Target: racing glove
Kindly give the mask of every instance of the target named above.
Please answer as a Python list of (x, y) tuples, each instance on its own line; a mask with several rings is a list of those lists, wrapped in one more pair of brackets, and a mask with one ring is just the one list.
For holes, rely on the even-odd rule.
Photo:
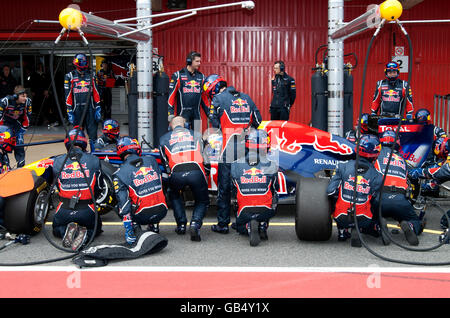
[(68, 120), (71, 125), (75, 125), (74, 124), (75, 117), (73, 112), (72, 111), (68, 111), (67, 113), (68, 117)]
[(132, 221), (131, 219), (130, 214), (126, 215), (125, 215), (123, 219), (123, 224), (125, 231), (125, 238), (127, 243), (131, 245), (136, 242), (136, 236), (134, 232)]
[(95, 109), (95, 114), (94, 116), (95, 120), (97, 123), (101, 121), (101, 107), (99, 106), (98, 105)]
[(416, 180), (420, 178), (420, 177), (424, 178), (425, 176), (423, 169), (419, 168), (417, 168), (408, 171), (408, 177), (413, 180)]
[(407, 113), (409, 114), (406, 114), (406, 118), (408, 122), (412, 122), (413, 120), (413, 115), (411, 113)]

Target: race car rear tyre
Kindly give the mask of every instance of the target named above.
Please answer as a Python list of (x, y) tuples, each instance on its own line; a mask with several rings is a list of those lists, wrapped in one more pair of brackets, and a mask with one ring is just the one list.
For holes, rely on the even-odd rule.
[(326, 191), (329, 181), (328, 179), (310, 178), (301, 177), (297, 182), (296, 193), (296, 204), (295, 227), (296, 235), (300, 240), (309, 241), (325, 241), (330, 239), (332, 232), (332, 220)]
[(22, 234), (36, 234), (40, 232), (47, 216), (48, 210), (48, 203), (45, 199), (48, 192), (48, 186), (44, 178), (40, 177), (37, 177), (32, 191), (27, 192), (8, 197), (6, 199), (4, 214), (4, 221), (6, 229), (11, 233)]

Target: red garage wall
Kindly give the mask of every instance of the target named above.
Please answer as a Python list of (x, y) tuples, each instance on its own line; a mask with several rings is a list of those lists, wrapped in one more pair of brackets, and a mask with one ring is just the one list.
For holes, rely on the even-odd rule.
[[(311, 116), (310, 78), (314, 64), (314, 54), (316, 49), (327, 42), (328, 0), (255, 0), (256, 8), (251, 11), (233, 8), (202, 12), (194, 17), (154, 29), (154, 45), (165, 58), (166, 73), (170, 74), (184, 66), (186, 54), (193, 49), (203, 54), (202, 72), (206, 74), (219, 73), (238, 89), (248, 93), (260, 108), (265, 119), (269, 118), (268, 108), (271, 98), (271, 82), (273, 61), (280, 59), (285, 60), (287, 72), (296, 79), (298, 95), (292, 111), (291, 120), (308, 124)], [(433, 94), (450, 94), (450, 62), (449, 57), (450, 23), (444, 24), (408, 24), (404, 26), (411, 36), (414, 52), (412, 87), (415, 107), (426, 107), (433, 111)], [(364, 111), (369, 109), (376, 81), (383, 78), (384, 65), (393, 55), (394, 45), (407, 47), (407, 41), (396, 25), (387, 25), (383, 29), (373, 47), (369, 61), (364, 98)], [(12, 2), (4, 2), (2, 10), (10, 13), (0, 20), (0, 32), (11, 31), (28, 19), (56, 19), (59, 11), (71, 3), (57, 0), (35, 1), (21, 1), (20, 11)], [(103, 0), (83, 0), (80, 4), (82, 11), (91, 11), (105, 18), (113, 19), (134, 16), (135, 1), (124, 0), (119, 3)], [(355, 52), (359, 59), (359, 66), (352, 72), (355, 80), (354, 95), (355, 117), (359, 105), (363, 63), (372, 30), (345, 41), (345, 53)], [(401, 20), (432, 19), (447, 19), (450, 11), (450, 1), (427, 0), (402, 13)], [(344, 21), (349, 21), (364, 12), (368, 4), (377, 1), (361, 0), (345, 1)], [(231, 0), (220, 0), (212, 2), (205, 0), (188, 0), (188, 8), (234, 2)], [(19, 27), (19, 31), (29, 26), (28, 32), (60, 29), (52, 25), (32, 25), (28, 22)]]

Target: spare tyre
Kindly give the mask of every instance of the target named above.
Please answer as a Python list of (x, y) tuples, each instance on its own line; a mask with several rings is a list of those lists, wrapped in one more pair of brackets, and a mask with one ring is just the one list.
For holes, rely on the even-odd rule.
[(332, 232), (332, 221), (328, 198), (326, 191), (329, 181), (329, 179), (300, 177), (297, 182), (296, 191), (296, 204), (295, 227), (296, 235), (300, 240), (311, 241), (325, 241), (330, 239)]

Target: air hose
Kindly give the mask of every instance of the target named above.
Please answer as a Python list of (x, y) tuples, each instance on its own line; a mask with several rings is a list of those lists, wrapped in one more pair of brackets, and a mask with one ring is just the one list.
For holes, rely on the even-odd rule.
[[(410, 37), (401, 24), (397, 21), (398, 24), (407, 38), (410, 51), (408, 77), (408, 84), (404, 99), (402, 102), (399, 122), (395, 132), (395, 138), (394, 142), (391, 146), (389, 158), (385, 169), (381, 188), (379, 193), (380, 203), (378, 209), (378, 216), (381, 221), (381, 197), (383, 192), (383, 188), (394, 150), (394, 147), (399, 138), (399, 133), (403, 118), (403, 114), (405, 110), (406, 100), (407, 99), (406, 95), (409, 90), (412, 74), (412, 63), (413, 49)], [(384, 256), (372, 250), (364, 240), (360, 231), (356, 214), (356, 187), (355, 185), (353, 200), (352, 216), (355, 224), (355, 228), (359, 239), (364, 247), (372, 254), (385, 261), (410, 265), (429, 266), (450, 265), (450, 262), (417, 262), (395, 259)], [(359, 143), (361, 135), (360, 131), (361, 123), (364, 94), (364, 89), (369, 55), (372, 45), (384, 22), (383, 20), (370, 40), (364, 64), (359, 113), (359, 118), (358, 123), (355, 168), (355, 180), (357, 180), (358, 174), (359, 158)], [(407, 250), (424, 252), (434, 250), (444, 245), (444, 241), (432, 247), (420, 249), (408, 247), (401, 244), (392, 239), (389, 233), (381, 226), (381, 231), (387, 235), (395, 245)]]

